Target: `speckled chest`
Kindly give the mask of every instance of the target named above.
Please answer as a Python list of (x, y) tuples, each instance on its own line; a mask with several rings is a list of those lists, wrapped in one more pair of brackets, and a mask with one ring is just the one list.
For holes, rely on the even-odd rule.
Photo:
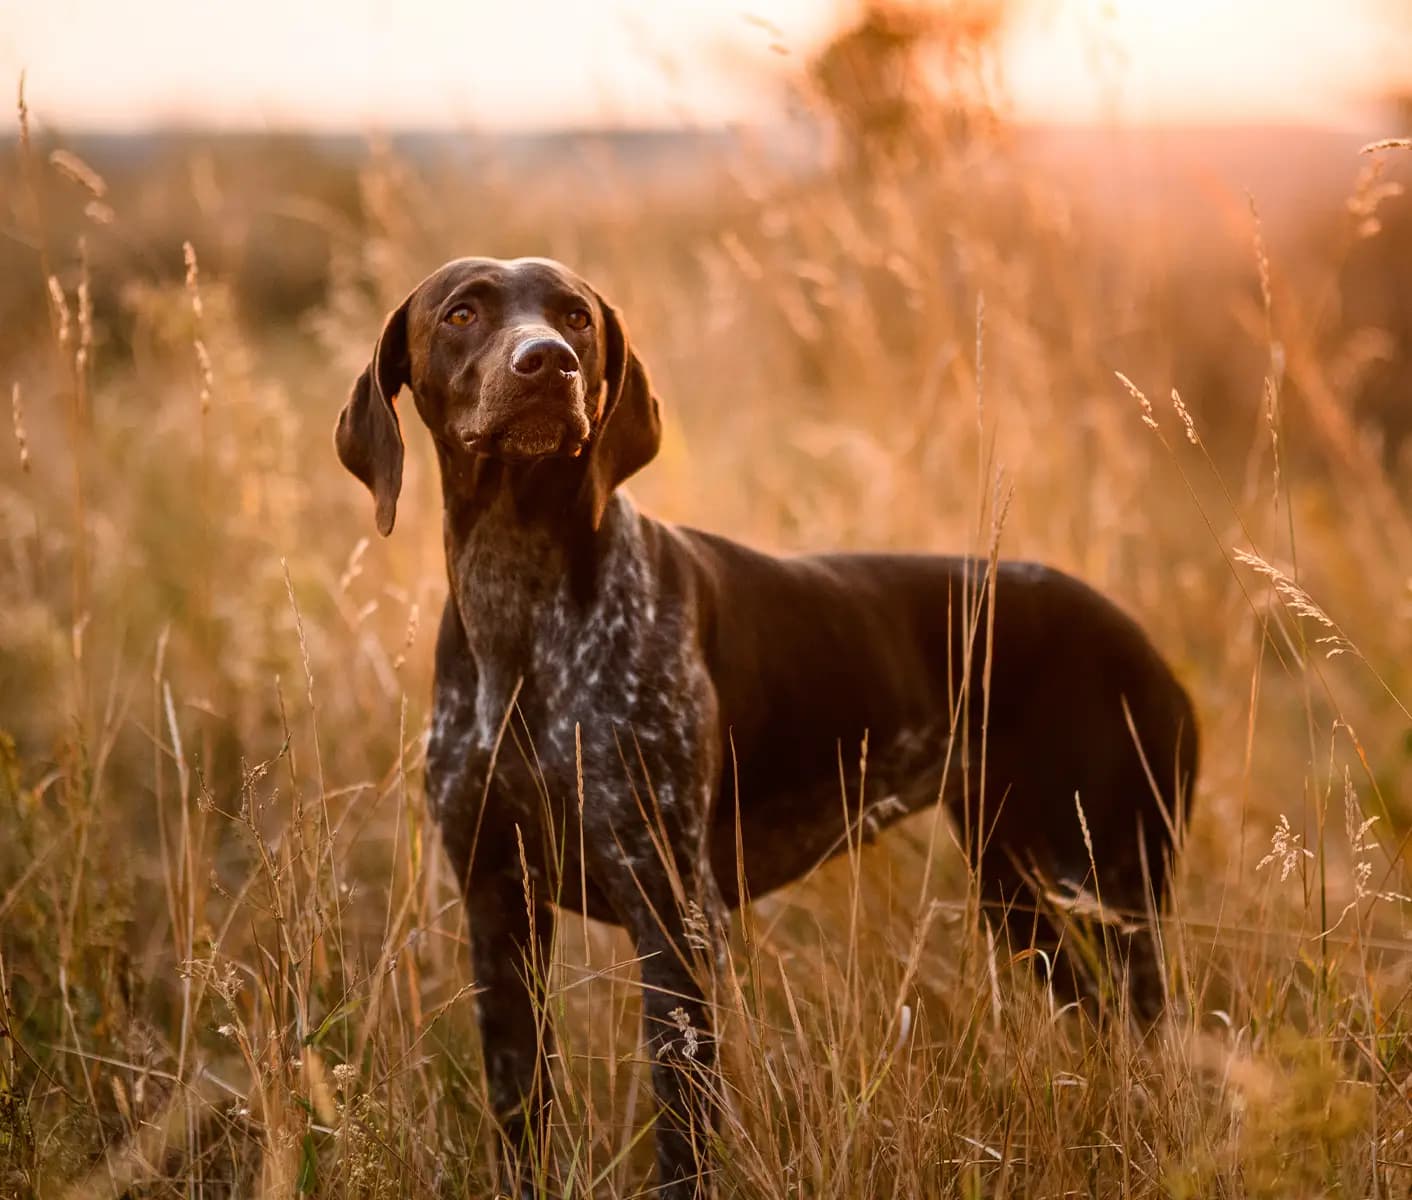
[[(581, 785), (601, 805), (629, 792), (628, 780), (649, 782), (658, 799), (670, 803), (701, 776), (698, 748), (710, 725), (705, 671), (678, 599), (666, 597), (651, 566), (639, 516), (624, 497), (614, 498), (589, 590), (575, 589), (564, 557), (553, 539), (491, 517), (454, 548), (448, 547), (456, 601), (474, 670), (439, 682), (432, 737), (441, 761), (493, 760), (501, 805), (535, 806), (539, 789), (572, 794)], [(526, 779), (527, 767), (539, 780)]]

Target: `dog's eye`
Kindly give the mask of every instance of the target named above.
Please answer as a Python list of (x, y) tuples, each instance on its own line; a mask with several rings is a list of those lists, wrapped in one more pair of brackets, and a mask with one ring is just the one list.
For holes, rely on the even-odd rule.
[(461, 305), (452, 310), (446, 317), (446, 321), (454, 326), (463, 327), (472, 324), (476, 319), (476, 315), (473, 309), (466, 305)]
[(591, 323), (591, 314), (585, 309), (579, 308), (571, 311), (566, 318), (566, 323), (571, 330), (581, 331), (589, 327)]

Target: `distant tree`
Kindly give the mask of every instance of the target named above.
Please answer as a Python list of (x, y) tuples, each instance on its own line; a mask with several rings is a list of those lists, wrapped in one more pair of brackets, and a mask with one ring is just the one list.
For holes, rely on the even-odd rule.
[(980, 122), (993, 119), (997, 52), (1012, 4), (1007, 0), (863, 0), (855, 16), (817, 53), (810, 64), (810, 79), (840, 132), (847, 157), (858, 167), (903, 155), (944, 139), (963, 140), (974, 135)]

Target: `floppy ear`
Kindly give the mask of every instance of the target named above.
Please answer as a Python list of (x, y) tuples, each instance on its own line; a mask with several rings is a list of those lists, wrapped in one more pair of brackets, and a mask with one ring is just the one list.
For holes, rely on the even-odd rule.
[(621, 317), (610, 304), (598, 297), (605, 323), (605, 398), (590, 441), (586, 479), (595, 530), (599, 525), (609, 499), (616, 487), (654, 458), (661, 444), (660, 408), (644, 367), (632, 349)]
[(404, 448), (398, 416), (392, 402), (400, 388), (409, 382), (406, 319), (408, 301), (404, 301), (387, 319), (368, 365), (355, 383), (350, 396), (339, 417), (335, 432), (335, 447), (343, 465), (369, 488), (376, 502), (376, 525), (384, 537), (392, 532), (402, 480)]

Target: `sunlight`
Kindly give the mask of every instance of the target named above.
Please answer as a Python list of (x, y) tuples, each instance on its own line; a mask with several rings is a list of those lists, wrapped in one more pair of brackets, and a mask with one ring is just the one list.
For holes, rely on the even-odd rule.
[[(516, 129), (608, 125), (684, 125), (759, 120), (781, 111), (781, 79), (794, 72), (852, 5), (839, 0), (756, 0), (738, 7), (697, 0), (668, 6), (637, 0), (608, 0), (589, 9), (558, 0), (492, 6), (428, 0), (409, 8), (372, 0), (291, 4), (268, 0), (194, 10), (179, 0), (145, 0), (122, 6), (90, 0), (60, 0), (16, 6), (0, 39), (0, 68), (12, 77), (25, 69), (35, 112), (59, 124), (125, 130), (158, 123), (208, 123), (239, 127), (290, 126), (354, 130), (403, 127)], [(1029, 0), (1016, 5), (1002, 63), (1015, 117), (1023, 121), (1084, 123), (1118, 117), (1132, 123), (1357, 123), (1406, 71), (1408, 36), (1391, 27), (1391, 11), (1368, 3), (1196, 0), (1178, 7), (1156, 0)]]

